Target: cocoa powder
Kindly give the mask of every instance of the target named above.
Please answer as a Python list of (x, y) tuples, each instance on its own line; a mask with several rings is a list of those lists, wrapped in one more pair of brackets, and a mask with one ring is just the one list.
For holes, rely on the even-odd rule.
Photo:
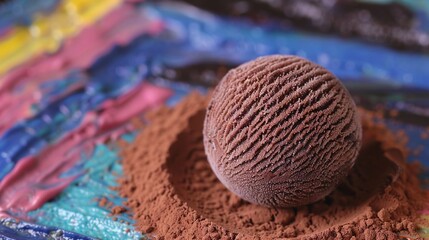
[(407, 153), (404, 142), (381, 124), (375, 124), (369, 112), (361, 111), (363, 132), (363, 146), (355, 165), (349, 175), (331, 195), (316, 203), (298, 208), (276, 209), (263, 207), (243, 201), (225, 188), (218, 180), (208, 164), (204, 150), (202, 136), (203, 123), (208, 97), (192, 94), (173, 108), (163, 107), (147, 115), (147, 124), (135, 141), (126, 147), (123, 153), (123, 166), (125, 175), (120, 181), (120, 194), (128, 200), (123, 204), (132, 210), (136, 223), (136, 228), (152, 239), (267, 239), (286, 238), (309, 239), (399, 239), (404, 236), (419, 240), (417, 232), (418, 210), (423, 207), (424, 193), (419, 187), (418, 166), (405, 163)]

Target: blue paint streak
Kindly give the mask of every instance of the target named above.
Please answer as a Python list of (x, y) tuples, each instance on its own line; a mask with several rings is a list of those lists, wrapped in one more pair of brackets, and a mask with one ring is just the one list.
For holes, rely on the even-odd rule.
[(36, 13), (43, 12), (48, 12), (53, 10), (59, 1), (57, 0), (43, 0), (31, 1), (30, 5), (28, 0), (11, 0), (0, 4), (0, 33), (10, 27), (14, 25), (27, 25), (31, 24), (31, 20)]
[[(373, 79), (392, 82), (400, 86), (411, 86), (429, 89), (429, 84), (426, 79), (429, 75), (429, 56), (409, 53), (396, 52), (391, 49), (355, 41), (346, 41), (332, 37), (294, 32), (281, 32), (263, 29), (241, 22), (223, 19), (202, 11), (187, 12), (184, 5), (167, 5), (143, 4), (141, 9), (151, 16), (165, 20), (168, 30), (162, 36), (152, 38), (140, 37), (127, 46), (115, 48), (96, 62), (86, 72), (72, 73), (63, 79), (41, 86), (46, 92), (42, 101), (34, 107), (35, 115), (15, 125), (0, 137), (0, 179), (5, 176), (22, 157), (36, 154), (65, 134), (79, 126), (85, 113), (98, 109), (102, 102), (122, 95), (134, 87), (145, 78), (151, 76), (153, 71), (165, 65), (182, 66), (204, 60), (219, 60), (237, 64), (253, 59), (258, 56), (270, 54), (293, 54), (303, 56), (324, 66), (343, 79), (353, 79), (358, 82), (364, 79)], [(169, 100), (168, 104), (172, 106), (193, 88), (189, 86), (158, 81), (158, 83), (168, 85), (176, 92)], [(58, 202), (54, 201), (45, 205), (43, 211), (49, 208), (58, 209), (64, 195), (60, 195)], [(67, 94), (62, 94), (76, 83), (84, 83), (82, 87)], [(79, 181), (83, 181), (85, 176), (77, 181), (77, 185), (70, 186), (70, 190), (82, 189)], [(93, 189), (104, 190), (105, 186), (101, 183), (93, 185)], [(90, 215), (82, 211), (81, 216), (87, 217)], [(96, 168), (92, 166), (87, 171), (91, 171)], [(51, 219), (42, 219), (38, 222), (47, 221)]]
[[(95, 110), (106, 100), (116, 98), (122, 95), (132, 89), (145, 78), (147, 72), (144, 66), (145, 60), (143, 48), (138, 48), (140, 43), (144, 41), (145, 37), (140, 37), (135, 43), (125, 47), (117, 47), (98, 61), (85, 73), (80, 74), (72, 73), (64, 79), (58, 81), (57, 86), (44, 97), (39, 107), (41, 109), (32, 117), (16, 124), (4, 133), (0, 138), (0, 180), (8, 173), (19, 160), (25, 157), (39, 153), (44, 147), (54, 142), (66, 133), (75, 129), (79, 126), (87, 112)], [(58, 99), (58, 89), (64, 90), (64, 86), (70, 86), (70, 82), (80, 82), (87, 82), (82, 88), (72, 91), (68, 94)], [(83, 79), (86, 74), (88, 79)]]
[[(158, 38), (150, 38), (140, 37), (128, 46), (115, 48), (108, 54), (100, 59), (86, 72), (88, 79), (84, 87), (54, 101), (42, 100), (40, 111), (33, 117), (17, 124), (0, 137), (0, 180), (4, 177), (21, 158), (36, 154), (44, 147), (78, 126), (87, 112), (94, 110), (105, 100), (118, 97), (132, 88), (145, 76), (149, 76), (152, 66), (167, 64), (173, 66), (183, 65), (204, 59), (223, 60), (228, 62), (239, 63), (250, 60), (262, 55), (275, 54), (293, 54), (303, 56), (323, 65), (341, 78), (356, 79), (370, 78), (393, 82), (399, 85), (429, 88), (427, 81), (429, 74), (429, 56), (396, 52), (386, 48), (359, 42), (345, 41), (331, 37), (291, 32), (280, 32), (262, 29), (245, 23), (222, 19), (208, 13), (195, 11), (193, 15), (186, 11), (186, 5), (159, 5), (147, 4), (142, 6), (149, 15), (161, 17), (166, 23), (170, 33)], [(58, 81), (66, 86), (70, 78), (82, 78), (83, 73)], [(46, 98), (52, 97), (52, 94), (47, 94)]]
[[(271, 54), (291, 54), (305, 57), (326, 67), (340, 78), (357, 79), (363, 79), (368, 78), (393, 82), (399, 85), (429, 88), (427, 80), (429, 73), (429, 56), (414, 53), (398, 52), (385, 47), (370, 44), (358, 41), (344, 40), (338, 38), (307, 33), (289, 32), (282, 32), (263, 29), (246, 23), (223, 19), (209, 13), (193, 9), (194, 14), (190, 14), (186, 5), (180, 4), (171, 5), (163, 4), (147, 4), (148, 13), (164, 20), (175, 38), (175, 42), (181, 42), (181, 49), (173, 50), (172, 54), (181, 55), (181, 57), (172, 57), (172, 59), (164, 59), (172, 65), (201, 58), (226, 59), (231, 62), (245, 62), (259, 56)], [(180, 54), (181, 51), (186, 51), (192, 49), (192, 54)]]
[(422, 132), (428, 131), (425, 129), (420, 127), (407, 124), (402, 124), (395, 122), (388, 122), (388, 125), (390, 129), (397, 130), (405, 130), (407, 135), (409, 138), (409, 140), (407, 144), (408, 149), (413, 150), (417, 149), (421, 149), (420, 155), (416, 156), (410, 155), (408, 160), (413, 161), (414, 161), (418, 160), (422, 165), (428, 167), (429, 169), (429, 148), (426, 146), (429, 146), (429, 140), (424, 140), (420, 137)]
[(22, 221), (18, 222), (12, 219), (2, 219), (0, 222), (0, 239), (9, 240), (15, 239), (24, 240), (39, 240), (52, 239), (75, 240), (92, 240), (95, 239), (75, 233), (63, 230), (53, 227), (49, 227), (35, 224), (23, 222)]

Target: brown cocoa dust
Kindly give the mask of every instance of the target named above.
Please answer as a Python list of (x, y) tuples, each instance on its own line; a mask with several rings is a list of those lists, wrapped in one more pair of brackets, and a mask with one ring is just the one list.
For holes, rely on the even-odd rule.
[(125, 176), (120, 182), (120, 194), (127, 199), (125, 206), (131, 209), (136, 222), (136, 229), (143, 232), (151, 239), (272, 239), (285, 238), (308, 239), (402, 239), (419, 239), (417, 232), (418, 210), (423, 207), (424, 193), (419, 189), (418, 166), (405, 163), (406, 155), (405, 143), (396, 141), (397, 137), (385, 127), (371, 120), (371, 114), (361, 111), (364, 138), (362, 149), (354, 167), (349, 175), (331, 195), (316, 203), (296, 208), (280, 209), (272, 209), (245, 202), (226, 189), (218, 180), (210, 168), (204, 152), (202, 130), (208, 97), (192, 94), (173, 108), (164, 107), (147, 115), (148, 124), (132, 144), (126, 147), (123, 153), (123, 165)]

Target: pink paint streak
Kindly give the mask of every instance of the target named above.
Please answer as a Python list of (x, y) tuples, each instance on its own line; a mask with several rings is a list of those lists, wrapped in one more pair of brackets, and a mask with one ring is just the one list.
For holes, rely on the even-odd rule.
[(53, 198), (58, 194), (74, 180), (76, 176), (65, 178), (60, 178), (61, 174), (72, 168), (81, 158), (83, 152), (91, 153), (95, 144), (101, 142), (105, 142), (116, 137), (130, 129), (129, 120), (140, 113), (149, 108), (160, 104), (168, 98), (171, 94), (170, 90), (143, 83), (128, 93), (115, 100), (106, 101), (99, 110), (87, 114), (84, 119), (80, 127), (66, 135), (56, 143), (43, 150), (40, 154), (22, 159), (11, 172), (0, 183), (0, 216), (4, 217), (12, 215), (22, 217), (26, 212), (34, 210), (40, 207), (47, 201)]
[(23, 65), (19, 66), (0, 78), (0, 135), (14, 123), (32, 115), (29, 107), (40, 100), (40, 96), (43, 95), (38, 86), (42, 83), (63, 77), (71, 70), (82, 69), (89, 67), (99, 56), (105, 53), (115, 45), (125, 45), (137, 36), (145, 33), (152, 34), (156, 34), (160, 32), (162, 28), (161, 23), (148, 20), (136, 9), (127, 4), (124, 4), (119, 7), (108, 14), (98, 22), (82, 30), (80, 34), (64, 43), (63, 47), (55, 55), (49, 55), (37, 56)]

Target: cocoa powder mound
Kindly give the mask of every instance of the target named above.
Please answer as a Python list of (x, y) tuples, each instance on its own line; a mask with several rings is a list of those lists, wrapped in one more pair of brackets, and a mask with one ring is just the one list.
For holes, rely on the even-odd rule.
[(407, 154), (404, 141), (396, 141), (398, 138), (383, 125), (374, 123), (369, 113), (361, 110), (363, 133), (363, 146), (355, 165), (349, 175), (331, 195), (316, 203), (297, 208), (275, 209), (256, 205), (243, 201), (225, 188), (218, 180), (210, 168), (204, 152), (202, 130), (208, 97), (192, 94), (173, 108), (163, 107), (147, 115), (147, 124), (135, 141), (126, 147), (123, 153), (124, 178), (120, 181), (120, 194), (128, 200), (123, 204), (132, 210), (136, 223), (136, 228), (151, 239), (267, 239), (286, 238), (309, 239), (397, 239), (408, 237), (419, 240), (417, 232), (418, 210), (423, 207), (424, 193), (419, 187), (418, 166), (405, 163)]

